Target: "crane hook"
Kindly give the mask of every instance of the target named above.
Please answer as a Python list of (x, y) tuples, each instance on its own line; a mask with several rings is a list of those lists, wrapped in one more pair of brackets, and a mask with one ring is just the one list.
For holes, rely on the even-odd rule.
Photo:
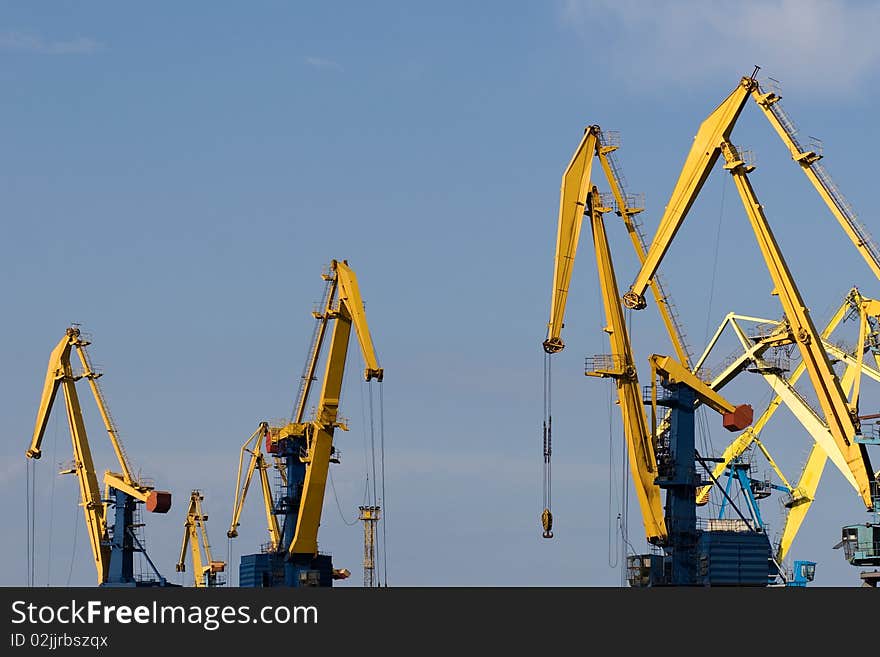
[(553, 520), (551, 511), (547, 508), (545, 508), (542, 513), (541, 516), (542, 525), (544, 530), (543, 535), (544, 538), (553, 538), (552, 527), (552, 522)]

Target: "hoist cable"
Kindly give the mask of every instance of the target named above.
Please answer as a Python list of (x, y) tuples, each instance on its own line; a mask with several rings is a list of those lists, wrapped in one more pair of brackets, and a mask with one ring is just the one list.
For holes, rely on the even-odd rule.
[(79, 523), (78, 521), (74, 523), (74, 532), (72, 549), (71, 553), (71, 557), (67, 579), (66, 585), (69, 586), (72, 574), (75, 559), (77, 543), (77, 538)]
[(387, 529), (388, 509), (385, 488), (385, 451), (384, 428), (384, 390), (380, 383), (379, 388), (380, 448), (382, 507), (382, 544), (383, 570), (385, 586), (387, 587), (388, 583), (387, 558)]
[(31, 488), (30, 495), (30, 508), (31, 512), (29, 532), (30, 531), (31, 556), (30, 569), (30, 587), (35, 586), (36, 540), (35, 532), (36, 522), (36, 502), (35, 498), (36, 482), (36, 463), (32, 462), (33, 467), (30, 479), (30, 484)]
[(373, 504), (377, 505), (376, 472), (376, 457), (375, 434), (375, 426), (372, 389), (368, 391), (369, 409), (370, 445), (371, 446), (372, 476), (372, 495)]
[(613, 397), (612, 388), (607, 386), (608, 396), (608, 438), (609, 460), (608, 483), (608, 566), (613, 569), (618, 567), (621, 547), (618, 537), (618, 526), (620, 517), (617, 511), (617, 506), (615, 498), (615, 466), (613, 432), (613, 412), (612, 403)]
[[(57, 476), (52, 476), (50, 491), (48, 536), (47, 547), (48, 556), (47, 559), (47, 564), (46, 587), (50, 586), (51, 576), (51, 566), (53, 561), (52, 548), (54, 517), (54, 499), (55, 487)], [(54, 421), (54, 428), (52, 464), (57, 464), (58, 419), (56, 414)]]
[(29, 578), (31, 559), (32, 561), (31, 546), (31, 540), (29, 528), (30, 526), (31, 508), (30, 495), (30, 474), (31, 464), (30, 459), (26, 462), (26, 493), (25, 495), (26, 503), (26, 577), (27, 585), (30, 586)]
[[(620, 526), (621, 540), (623, 544), (622, 552), (628, 547), (631, 553), (634, 553), (628, 537), (629, 495), (629, 453), (627, 440), (622, 440), (621, 463), (621, 503)], [(627, 326), (627, 334), (632, 345), (632, 311), (627, 308), (625, 319)], [(626, 559), (621, 562), (621, 586), (625, 585), (626, 579)]]
[(362, 427), (364, 427), (363, 441), (364, 449), (363, 453), (364, 457), (365, 489), (363, 499), (363, 505), (367, 506), (371, 504), (369, 497), (370, 470), (369, 465), (370, 459), (369, 450), (367, 442), (367, 434), (366, 429), (367, 425), (366, 408), (366, 404), (364, 400), (364, 390), (366, 387), (369, 391), (369, 385), (365, 383), (359, 387), (361, 403)]
[(552, 362), (550, 358), (550, 354), (545, 352), (543, 364), (543, 391), (544, 395), (543, 404), (543, 459), (542, 480), (543, 510), (541, 515), (544, 538), (552, 538), (552, 477), (551, 459), (552, 455), (552, 410), (551, 406), (552, 388)]

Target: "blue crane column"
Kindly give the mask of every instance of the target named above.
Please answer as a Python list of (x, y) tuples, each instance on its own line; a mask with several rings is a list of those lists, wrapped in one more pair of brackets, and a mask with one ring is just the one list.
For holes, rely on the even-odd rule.
[[(101, 584), (102, 587), (129, 587), (178, 586), (168, 582), (159, 572), (142, 545), (138, 542), (134, 532), (134, 515), (138, 500), (127, 493), (111, 486), (109, 490), (111, 497), (111, 505), (114, 509), (114, 524), (109, 536), (110, 554), (107, 581)], [(134, 552), (142, 552), (156, 579), (137, 578), (134, 573)]]
[(667, 550), (671, 557), (671, 585), (680, 586), (695, 585), (697, 580), (696, 564), (697, 530), (695, 501), (698, 479), (695, 468), (694, 419), (696, 396), (691, 388), (683, 384), (666, 384), (668, 396), (657, 404), (671, 407), (668, 452), (658, 464), (657, 486), (666, 490), (665, 513), (669, 539)]

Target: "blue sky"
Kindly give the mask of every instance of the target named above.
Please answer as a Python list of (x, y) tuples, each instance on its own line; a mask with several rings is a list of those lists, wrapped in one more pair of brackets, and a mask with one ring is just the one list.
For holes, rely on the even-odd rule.
[[(0, 506), (10, 531), (3, 539), (0, 584), (25, 584), (25, 458), (48, 353), (72, 321), (90, 332), (105, 391), (134, 465), (176, 496), (169, 515), (147, 517), (151, 557), (172, 581), (189, 489), (203, 488), (214, 550), (224, 558), (239, 447), (260, 421), (289, 415), (312, 327), (311, 311), (321, 292), (320, 271), (333, 259), (347, 259), (358, 275), (385, 379), (387, 581), (392, 585), (620, 585), (613, 530), (621, 487), (619, 419), (606, 383), (582, 376), (583, 356), (607, 351), (589, 239), (579, 248), (564, 336), (569, 347), (554, 359), (554, 541), (541, 539), (541, 344), (548, 315), (560, 177), (587, 124), (621, 132), (619, 157), (631, 191), (646, 193), (645, 227), (652, 234), (700, 120), (756, 65), (781, 83), (785, 107), (805, 133), (824, 139), (827, 168), (872, 230), (874, 126), (879, 49), (872, 34), (880, 9), (868, 2), (742, 2), (734, 14), (721, 2), (263, 3), (2, 2), (0, 16), (0, 79), (4, 88), (0, 185), (5, 211), (0, 270), (6, 283)], [(734, 188), (719, 169), (710, 179), (662, 267), (695, 349), (729, 310), (778, 318), (780, 311)], [(817, 323), (822, 325), (852, 284), (876, 297), (876, 283), (756, 108), (748, 106), (733, 136), (758, 156), (752, 181)], [(70, 443), (62, 413), (55, 413), (37, 467), (37, 585), (94, 584), (74, 481), (53, 476), (53, 462), (69, 459)], [(354, 574), (343, 586), (360, 585), (361, 527), (350, 523), (363, 497), (365, 440), (359, 355), (353, 346), (341, 413), (353, 419), (350, 433), (336, 433), (345, 460), (332, 473), (342, 513), (328, 490), (320, 534), (320, 546)], [(841, 526), (867, 517), (839, 474), (828, 469), (794, 554), (819, 561), (816, 585), (856, 585), (857, 573), (833, 547)], [(783, 411), (764, 436), (787, 471), (796, 474), (810, 442)], [(651, 308), (631, 318), (640, 364), (654, 351), (669, 350)], [(229, 553), (233, 562), (266, 539), (255, 494)], [(608, 218), (621, 287), (637, 272), (625, 233)], [(89, 432), (100, 471), (114, 464), (91, 409)], [(762, 381), (743, 381), (730, 389), (757, 408), (769, 398)], [(642, 551), (640, 518), (634, 504), (629, 511), (629, 539)], [(727, 437), (710, 415), (711, 441), (719, 452)], [(875, 387), (865, 383), (863, 409), (874, 403)], [(765, 515), (779, 517), (772, 498)]]

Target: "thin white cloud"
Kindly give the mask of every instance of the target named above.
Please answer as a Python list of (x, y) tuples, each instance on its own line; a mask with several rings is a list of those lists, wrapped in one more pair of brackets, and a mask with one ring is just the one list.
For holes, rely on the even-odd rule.
[(19, 479), (23, 478), (22, 474), (25, 469), (25, 461), (17, 454), (13, 457), (12, 455), (6, 456), (0, 460), (3, 463), (0, 466), (0, 487), (3, 487), (13, 482), (17, 482)]
[(880, 22), (880, 4), (833, 0), (743, 0), (733, 3), (716, 0), (670, 0), (650, 3), (639, 0), (564, 0), (562, 15), (564, 22), (575, 29), (594, 49), (596, 60), (629, 83), (650, 90), (671, 85), (681, 88), (697, 82), (715, 79), (720, 75), (749, 75), (754, 64), (762, 67), (761, 73), (798, 86), (808, 85), (812, 93), (823, 94), (854, 91), (880, 68), (880, 40), (875, 38), (876, 27)]
[(343, 71), (343, 67), (338, 63), (332, 60), (314, 56), (306, 56), (305, 59), (306, 63), (316, 69), (323, 70)]
[(14, 31), (0, 32), (0, 50), (10, 52), (17, 52), (50, 55), (91, 54), (101, 49), (101, 44), (91, 38), (83, 37), (78, 37), (74, 39), (51, 41), (34, 34)]

